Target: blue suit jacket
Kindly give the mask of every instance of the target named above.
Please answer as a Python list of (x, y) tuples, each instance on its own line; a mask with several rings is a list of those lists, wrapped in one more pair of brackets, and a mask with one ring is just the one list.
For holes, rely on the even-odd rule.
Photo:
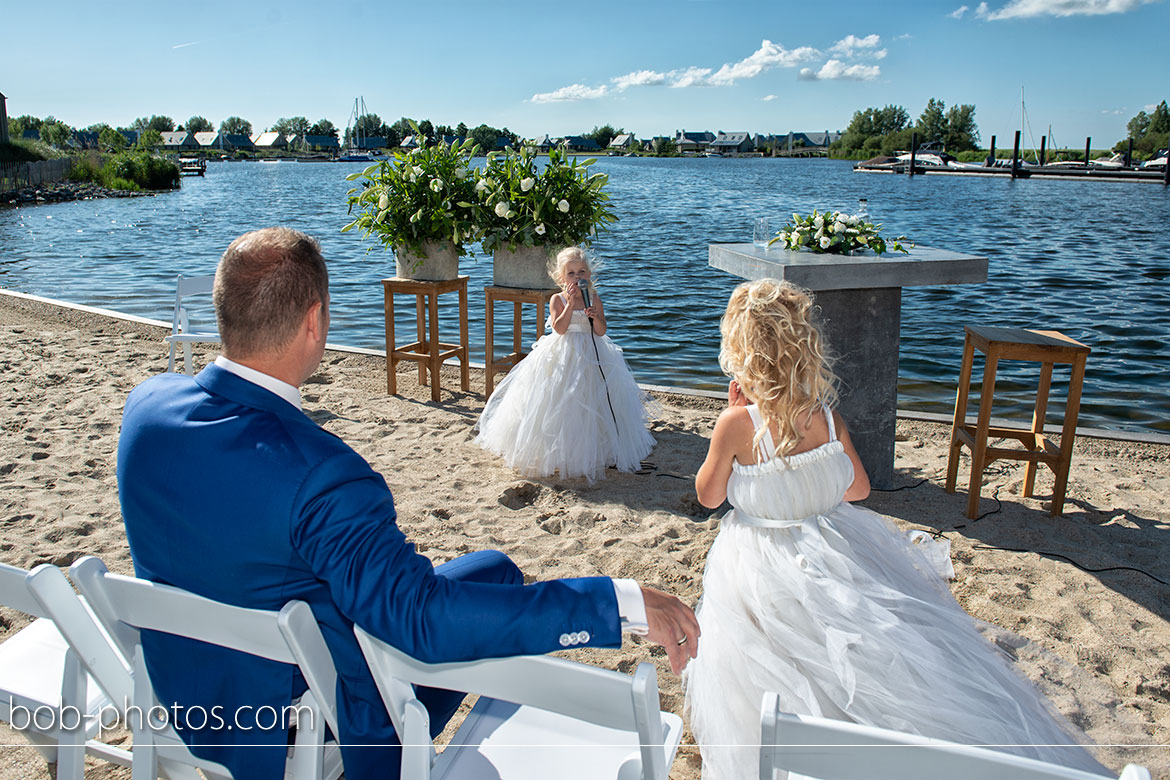
[[(541, 653), (559, 649), (563, 633), (587, 631), (593, 646), (620, 645), (620, 620), (610, 579), (582, 578), (512, 586), (459, 582), (434, 575), (431, 561), (417, 553), (398, 528), (392, 496), (383, 479), (357, 453), (280, 397), (213, 364), (194, 377), (166, 373), (136, 387), (127, 400), (118, 452), (119, 495), (137, 576), (173, 585), (219, 601), (251, 608), (278, 609), (294, 598), (310, 603), (337, 666), (339, 726), (347, 779), (398, 777), (399, 770), (377, 746), (395, 742), (392, 726), (352, 633), (354, 623), (420, 660), (438, 662)], [(306, 687), (296, 668), (175, 637), (146, 633), (142, 639), (147, 666), (161, 702), (180, 704), (179, 731), (197, 755), (226, 764), (237, 778), (276, 778), (282, 775), (288, 725), (271, 720)]]

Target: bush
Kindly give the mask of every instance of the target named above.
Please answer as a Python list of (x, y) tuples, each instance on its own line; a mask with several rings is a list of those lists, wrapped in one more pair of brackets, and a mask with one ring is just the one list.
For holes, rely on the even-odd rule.
[(60, 156), (40, 141), (31, 141), (23, 139), (13, 139), (10, 143), (0, 144), (0, 162), (34, 162)]
[(128, 151), (112, 155), (103, 165), (96, 154), (85, 155), (76, 159), (70, 177), (71, 181), (91, 181), (111, 189), (135, 191), (175, 189), (179, 186), (180, 176), (178, 166), (169, 160), (141, 151)]

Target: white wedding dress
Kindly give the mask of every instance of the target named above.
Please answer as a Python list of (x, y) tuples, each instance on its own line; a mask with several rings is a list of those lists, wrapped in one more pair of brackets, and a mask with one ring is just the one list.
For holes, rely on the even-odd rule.
[(591, 482), (602, 476), (609, 465), (624, 471), (636, 471), (656, 442), (647, 429), (646, 399), (626, 365), (621, 349), (607, 336), (594, 336), (585, 311), (576, 310), (564, 335), (550, 332), (538, 339), (531, 352), (512, 369), (491, 395), (478, 422), (477, 444), (503, 457), (507, 464), (527, 476), (548, 476), (557, 471), (563, 478), (584, 477)]
[[(953, 576), (947, 542), (936, 542), (920, 532), (915, 540), (872, 511), (843, 502), (842, 497), (853, 480), (852, 462), (833, 432), (832, 415), (827, 412), (831, 440), (820, 447), (780, 459), (768, 433), (761, 444), (765, 457), (756, 465), (734, 464), (728, 487), (730, 510), (708, 555), (698, 616), (701, 628), (700, 653), (683, 675), (692, 730), (702, 750), (704, 780), (741, 780), (758, 776), (761, 701), (764, 691), (776, 691), (785, 711), (839, 719), (963, 743), (1003, 747), (1006, 751), (1097, 772), (1104, 772), (1042, 694), (1011, 664), (1006, 653), (986, 638), (949, 592), (945, 579)], [(757, 408), (749, 406), (757, 431), (762, 423)]]

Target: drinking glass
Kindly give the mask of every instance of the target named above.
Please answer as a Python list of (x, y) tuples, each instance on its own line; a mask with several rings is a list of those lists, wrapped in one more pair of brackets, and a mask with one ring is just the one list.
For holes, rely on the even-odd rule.
[(770, 221), (768, 217), (759, 217), (754, 220), (753, 227), (753, 243), (756, 247), (765, 248), (772, 237), (770, 227)]

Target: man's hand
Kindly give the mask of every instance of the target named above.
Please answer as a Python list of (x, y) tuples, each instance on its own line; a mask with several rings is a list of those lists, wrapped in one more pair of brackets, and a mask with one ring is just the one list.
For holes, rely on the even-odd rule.
[(646, 612), (648, 628), (647, 639), (665, 647), (673, 671), (676, 675), (681, 673), (689, 659), (697, 657), (700, 631), (697, 620), (692, 609), (675, 597), (652, 588), (641, 586)]

